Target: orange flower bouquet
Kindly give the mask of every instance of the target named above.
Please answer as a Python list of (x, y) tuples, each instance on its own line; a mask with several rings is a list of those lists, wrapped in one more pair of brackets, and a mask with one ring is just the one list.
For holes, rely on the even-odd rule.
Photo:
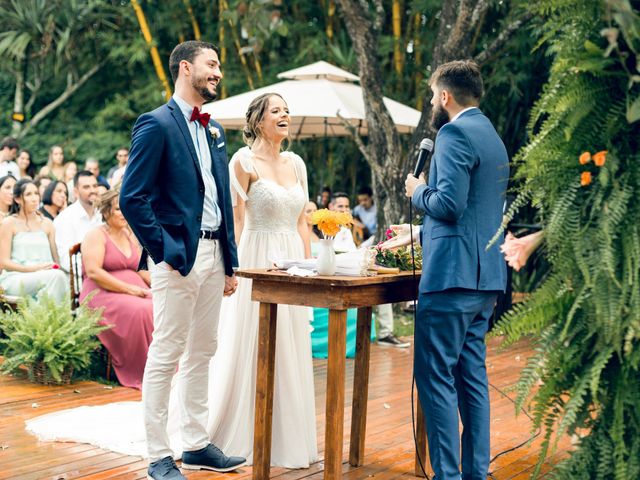
[(353, 219), (350, 213), (346, 213), (324, 209), (320, 209), (311, 214), (311, 220), (313, 224), (318, 226), (318, 228), (323, 234), (324, 238), (334, 238), (343, 226), (345, 227), (349, 226), (353, 223)]
[(334, 238), (340, 231), (341, 227), (345, 227), (351, 225), (353, 221), (351, 214), (325, 209), (319, 209), (311, 215), (311, 220), (313, 224), (318, 226), (318, 229), (323, 233), (324, 238), (319, 241), (319, 250), (316, 262), (316, 270), (321, 275), (334, 275), (336, 271), (336, 257), (333, 245)]

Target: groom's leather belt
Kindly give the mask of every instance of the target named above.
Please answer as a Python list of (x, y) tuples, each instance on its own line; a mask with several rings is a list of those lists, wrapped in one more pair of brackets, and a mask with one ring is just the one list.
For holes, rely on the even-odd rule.
[(217, 231), (205, 230), (201, 230), (200, 233), (199, 238), (209, 240), (219, 240), (220, 238), (220, 234), (219, 230)]

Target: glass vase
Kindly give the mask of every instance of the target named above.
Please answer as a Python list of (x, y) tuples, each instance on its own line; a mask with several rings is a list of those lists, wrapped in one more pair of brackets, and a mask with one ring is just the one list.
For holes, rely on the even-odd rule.
[(336, 257), (333, 245), (333, 238), (319, 239), (319, 249), (317, 259), (316, 268), (319, 275), (334, 275), (336, 270)]

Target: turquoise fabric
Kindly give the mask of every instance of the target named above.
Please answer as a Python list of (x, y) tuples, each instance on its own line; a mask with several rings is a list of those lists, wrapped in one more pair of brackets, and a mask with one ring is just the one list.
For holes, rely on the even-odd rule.
[[(318, 308), (313, 308), (313, 331), (311, 332), (312, 354), (314, 358), (328, 358), (328, 309)], [(352, 358), (355, 356), (356, 344), (357, 320), (357, 309), (349, 309), (347, 312), (347, 333), (346, 358)], [(372, 319), (371, 337), (371, 341), (376, 341), (375, 315)]]

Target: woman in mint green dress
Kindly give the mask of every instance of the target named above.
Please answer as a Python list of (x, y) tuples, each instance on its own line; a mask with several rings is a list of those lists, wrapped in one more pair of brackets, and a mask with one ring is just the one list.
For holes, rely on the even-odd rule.
[(59, 268), (54, 236), (54, 227), (52, 222), (37, 211), (40, 201), (38, 190), (34, 182), (29, 179), (22, 179), (14, 186), (14, 202), (9, 216), (5, 218), (0, 227), (0, 267), (2, 271), (0, 278), (0, 285), (8, 295), (21, 296), (25, 295), (39, 298), (45, 293), (57, 301), (65, 301), (68, 294), (68, 280), (66, 274)]

